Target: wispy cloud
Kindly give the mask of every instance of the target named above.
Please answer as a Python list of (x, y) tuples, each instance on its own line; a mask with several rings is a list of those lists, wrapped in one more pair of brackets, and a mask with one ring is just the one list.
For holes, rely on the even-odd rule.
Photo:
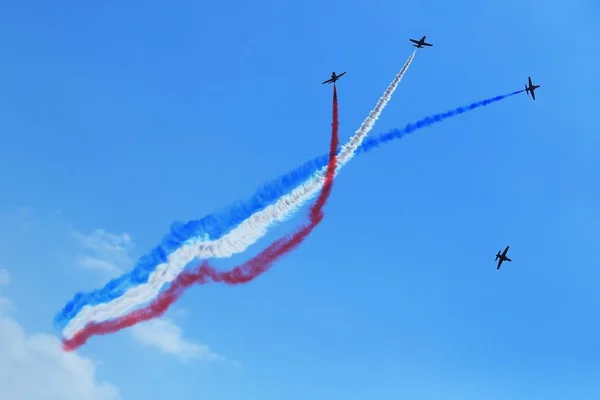
[(140, 343), (157, 348), (163, 352), (177, 357), (183, 360), (198, 359), (210, 361), (225, 361), (225, 358), (213, 352), (208, 346), (186, 340), (183, 336), (183, 330), (168, 319), (153, 320), (134, 326), (131, 331), (134, 336)]
[(13, 302), (8, 298), (0, 296), (0, 314), (3, 313), (7, 313), (13, 310), (14, 308)]
[(0, 286), (4, 286), (9, 284), (11, 280), (10, 277), (8, 270), (1, 268), (0, 269)]
[(67, 353), (62, 350), (60, 341), (55, 336), (44, 334), (28, 334), (16, 320), (6, 315), (0, 310), (0, 399), (25, 399), (48, 400), (54, 399), (75, 400), (116, 400), (121, 398), (118, 389), (112, 384), (105, 382), (99, 382), (96, 377), (95, 363), (89, 359), (81, 357), (74, 353)]
[[(133, 263), (131, 253), (134, 247), (132, 238), (128, 233), (114, 234), (102, 229), (97, 229), (88, 234), (73, 230), (73, 236), (82, 247), (82, 252), (77, 258), (77, 262), (82, 268), (99, 271), (112, 276), (120, 275), (123, 271), (129, 269)], [(138, 342), (150, 347), (154, 347), (164, 353), (186, 360), (196, 359), (214, 361), (226, 361), (226, 359), (210, 350), (208, 346), (185, 339), (183, 329), (170, 320), (166, 319), (158, 319), (136, 325), (129, 330)], [(185, 316), (185, 310), (174, 310), (176, 318)], [(238, 366), (237, 362), (232, 362)]]
[(84, 247), (85, 251), (77, 257), (77, 263), (84, 268), (102, 271), (112, 276), (118, 275), (131, 266), (132, 262), (130, 254), (134, 246), (131, 236), (127, 233), (117, 234), (110, 233), (102, 229), (97, 229), (89, 234), (85, 234), (77, 231), (73, 231), (74, 238)]
[[(3, 297), (0, 291), (0, 313), (12, 310), (13, 306), (12, 302), (10, 299)], [(9, 284), (11, 280), (8, 270), (0, 268), (0, 287), (5, 286)]]
[(121, 269), (114, 264), (110, 262), (97, 258), (86, 255), (80, 255), (77, 259), (78, 264), (82, 267), (88, 269), (94, 270), (98, 270), (106, 273), (112, 276), (112, 275), (116, 276), (123, 272)]
[(15, 216), (17, 220), (19, 229), (23, 234), (30, 232), (34, 225), (33, 218), (33, 209), (26, 207), (20, 207), (15, 210)]

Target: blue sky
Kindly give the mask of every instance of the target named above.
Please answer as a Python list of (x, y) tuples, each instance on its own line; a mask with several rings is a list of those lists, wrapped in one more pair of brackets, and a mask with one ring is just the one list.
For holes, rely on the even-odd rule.
[[(8, 274), (0, 293), (14, 305), (2, 314), (4, 342), (30, 348), (36, 374), (21, 360), (0, 357), (20, 379), (0, 374), (8, 399), (42, 399), (53, 389), (64, 399), (160, 398), (195, 399), (352, 399), (594, 399), (600, 397), (600, 325), (594, 316), (599, 305), (600, 274), (596, 259), (600, 190), (597, 183), (599, 137), (594, 127), (597, 80), (600, 7), (593, 2), (444, 2), (338, 1), (206, 3), (190, 2), (55, 2), (51, 5), (24, 0), (5, 3), (0, 20), (0, 130), (4, 142), (0, 148), (0, 265)], [(89, 268), (102, 261), (122, 270), (159, 241), (173, 221), (195, 219), (249, 196), (257, 186), (328, 150), (331, 89), (320, 84), (333, 71), (349, 71), (339, 83), (341, 141), (352, 135), (413, 49), (407, 39), (425, 35), (435, 47), (420, 51), (373, 133), (382, 132), (434, 113), (523, 87), (529, 74), (540, 85), (535, 103), (522, 95), (453, 119), (357, 158), (337, 178), (323, 222), (301, 247), (265, 275), (244, 287), (207, 286), (190, 290), (159, 324), (94, 338), (69, 359), (57, 352), (52, 317), (76, 291), (97, 288), (109, 277), (106, 268)], [(247, 254), (215, 263), (224, 268), (242, 261), (302, 220), (297, 218), (272, 232)], [(493, 254), (508, 244), (513, 262), (496, 271)], [(34, 395), (26, 383), (43, 375), (55, 386)], [(108, 241), (122, 245), (120, 253), (99, 249)], [(214, 362), (203, 345), (226, 360)]]

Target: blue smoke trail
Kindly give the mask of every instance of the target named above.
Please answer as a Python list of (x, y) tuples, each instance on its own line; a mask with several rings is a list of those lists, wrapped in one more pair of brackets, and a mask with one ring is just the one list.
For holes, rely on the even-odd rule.
[[(110, 281), (102, 288), (88, 293), (78, 292), (55, 317), (54, 324), (57, 329), (62, 330), (70, 320), (86, 305), (95, 305), (108, 302), (123, 295), (129, 288), (145, 283), (157, 265), (167, 261), (167, 256), (192, 238), (201, 237), (207, 240), (215, 240), (223, 236), (253, 214), (262, 210), (310, 178), (318, 170), (327, 165), (329, 155), (325, 154), (305, 163), (291, 172), (265, 184), (254, 193), (250, 200), (233, 204), (223, 211), (209, 215), (201, 219), (190, 221), (186, 223), (176, 222), (172, 224), (170, 231), (152, 251), (139, 259), (132, 270)], [(483, 100), (442, 113), (429, 116), (416, 122), (374, 137), (367, 137), (363, 143), (357, 150), (357, 154), (366, 152), (392, 140), (401, 138), (405, 135), (463, 113), (491, 104), (525, 91), (520, 90), (511, 93)]]
[(414, 123), (410, 123), (401, 129), (395, 129), (389, 132), (373, 137), (367, 138), (357, 152), (358, 153), (366, 152), (392, 140), (401, 138), (405, 135), (422, 128), (431, 126), (444, 120), (464, 113), (499, 101), (523, 92), (525, 90), (520, 90), (508, 94), (502, 95), (476, 102), (442, 113), (431, 115)]

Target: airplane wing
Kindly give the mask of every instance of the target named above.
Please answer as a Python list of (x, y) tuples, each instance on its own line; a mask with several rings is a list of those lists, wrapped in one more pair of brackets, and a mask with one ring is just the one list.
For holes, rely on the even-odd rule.
[(500, 258), (498, 262), (497, 269), (499, 269), (504, 260), (501, 258)]
[(531, 86), (529, 87), (533, 86), (532, 82), (531, 77), (528, 77), (529, 86)]
[(504, 251), (503, 250), (502, 256), (506, 256), (507, 253), (509, 249), (509, 246), (507, 246)]
[(424, 46), (432, 46), (434, 45), (425, 42), (421, 44)]
[(535, 95), (533, 90), (530, 91), (533, 101), (534, 99), (535, 101)]
[(333, 79), (328, 79), (330, 80), (327, 80), (321, 83), (324, 84), (333, 82)]
[(414, 39), (410, 39), (408, 40), (416, 44), (420, 44), (418, 43), (420, 42)]
[(338, 75), (337, 74), (337, 78), (339, 78), (346, 74), (346, 72), (344, 72)]

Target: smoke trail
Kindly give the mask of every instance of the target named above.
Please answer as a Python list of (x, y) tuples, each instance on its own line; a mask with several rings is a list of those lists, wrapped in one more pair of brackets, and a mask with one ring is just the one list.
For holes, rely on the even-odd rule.
[(406, 134), (408, 134), (422, 128), (431, 126), (444, 120), (487, 105), (491, 104), (523, 92), (523, 90), (519, 90), (505, 95), (502, 95), (476, 102), (469, 105), (460, 107), (443, 113), (435, 114), (411, 124), (407, 124), (403, 129), (395, 129), (389, 132), (367, 139), (359, 149), (359, 152), (366, 152), (381, 145), (393, 140), (402, 138)]
[(156, 318), (164, 314), (171, 304), (178, 300), (187, 288), (194, 284), (203, 284), (210, 280), (214, 282), (220, 282), (232, 285), (246, 283), (254, 279), (271, 268), (276, 261), (300, 245), (312, 231), (324, 218), (323, 209), (330, 195), (336, 168), (336, 151), (339, 143), (338, 134), (339, 122), (338, 113), (337, 90), (334, 82), (332, 129), (329, 157), (324, 185), (315, 203), (311, 208), (309, 214), (309, 222), (297, 229), (295, 233), (280, 238), (256, 256), (245, 263), (227, 272), (221, 272), (211, 267), (206, 260), (198, 267), (192, 270), (185, 271), (177, 277), (167, 291), (163, 292), (147, 307), (139, 309), (119, 318), (100, 323), (91, 322), (81, 331), (68, 340), (63, 340), (63, 348), (67, 351), (71, 351), (81, 346), (92, 336), (113, 333), (141, 322)]
[[(189, 240), (182, 246), (167, 257), (167, 261), (160, 263), (149, 276), (149, 271), (156, 265), (139, 261), (133, 271), (127, 274), (127, 285), (119, 278), (110, 282), (102, 289), (87, 293), (78, 293), (55, 318), (55, 324), (59, 327), (64, 327), (63, 334), (67, 337), (83, 327), (86, 323), (93, 320), (98, 321), (119, 316), (139, 305), (149, 301), (157, 295), (163, 285), (174, 280), (187, 264), (195, 258), (228, 257), (244, 251), (264, 235), (272, 224), (286, 220), (304, 204), (318, 193), (324, 183), (324, 169), (313, 168), (310, 174), (315, 174), (314, 178), (292, 190), (289, 194), (281, 196), (277, 201), (251, 216), (218, 240), (202, 242), (196, 238)], [(337, 172), (354, 156), (357, 149), (371, 129), (390, 99), (414, 58), (415, 52), (413, 52), (371, 112), (351, 139), (340, 150), (337, 156)], [(138, 284), (123, 295), (125, 288)], [(148, 283), (142, 283), (146, 278)]]
[[(68, 340), (63, 340), (63, 347), (67, 350), (72, 350), (84, 344), (91, 336), (111, 333), (144, 321), (163, 315), (172, 304), (177, 301), (186, 289), (195, 284), (204, 284), (210, 281), (224, 283), (229, 285), (242, 284), (252, 280), (269, 269), (279, 256), (290, 250), (295, 243), (293, 239), (285, 238), (274, 243), (252, 260), (227, 272), (220, 272), (209, 266), (208, 262), (204, 261), (201, 265), (192, 270), (185, 271), (179, 275), (168, 289), (160, 294), (151, 304), (119, 318), (99, 323), (91, 322), (84, 329)], [(416, 130), (432, 125), (443, 120), (498, 101), (522, 92), (521, 90), (502, 96), (498, 96), (442, 113), (427, 117), (412, 124), (408, 124), (402, 129), (397, 129), (367, 140), (360, 148), (358, 152), (366, 152), (380, 145), (401, 137)], [(311, 223), (297, 231), (293, 236), (305, 238), (312, 229), (311, 224), (316, 225), (322, 218), (322, 213), (313, 210), (317, 207), (318, 201), (310, 213)], [(327, 185), (325, 185), (320, 197), (326, 192)]]
[[(414, 123), (409, 123), (402, 129), (396, 129), (372, 138), (368, 138), (358, 150), (358, 153), (367, 151), (384, 143), (386, 143), (394, 139), (398, 139), (411, 132), (427, 127), (451, 117), (494, 103), (522, 92), (522, 90), (503, 95), (497, 96), (472, 103), (466, 106), (462, 106), (452, 110), (426, 117)], [(93, 315), (90, 320), (101, 321), (117, 317), (124, 314), (134, 307), (131, 306), (123, 311), (118, 309), (108, 310)], [(74, 324), (63, 332), (63, 335), (68, 338), (90, 321), (82, 318), (77, 326)], [(323, 155), (309, 162), (318, 167)], [(310, 184), (309, 182), (302, 186), (306, 186)], [(338, 163), (340, 158), (338, 153)], [(142, 304), (142, 302), (137, 302), (137, 304)], [(138, 290), (136, 288), (131, 291)]]
[[(367, 138), (362, 146), (360, 146), (357, 153), (365, 152), (391, 140), (402, 138), (404, 135), (432, 125), (457, 115), (494, 103), (522, 92), (521, 90), (504, 95), (497, 96), (479, 101), (445, 112), (426, 117), (414, 123), (410, 123), (401, 129), (396, 129), (372, 138)], [(63, 333), (64, 337), (70, 337), (78, 330), (82, 328), (89, 320), (96, 321), (100, 321), (105, 320), (123, 315), (134, 306), (130, 306), (126, 309), (107, 309), (98, 312), (88, 320), (83, 318), (78, 321), (77, 325), (72, 322)], [(320, 162), (325, 156), (321, 156), (309, 162), (318, 167)], [(315, 179), (304, 184), (303, 187), (310, 186)], [(341, 159), (338, 153), (338, 164)], [(131, 292), (135, 291), (139, 288), (134, 288)], [(157, 295), (159, 289), (155, 289)], [(142, 304), (142, 302), (138, 302), (135, 304)], [(339, 164), (338, 169), (335, 173), (339, 172)], [(97, 306), (98, 309), (103, 306)]]

